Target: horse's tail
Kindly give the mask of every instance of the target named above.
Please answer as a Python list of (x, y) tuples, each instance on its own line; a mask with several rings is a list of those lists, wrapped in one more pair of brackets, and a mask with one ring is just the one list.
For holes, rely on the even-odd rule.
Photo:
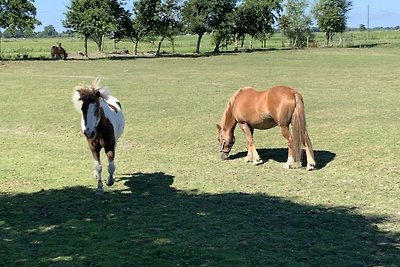
[(306, 139), (307, 138), (306, 125), (304, 106), (303, 99), (299, 93), (295, 92), (294, 94), (295, 100), (295, 107), (292, 118), (291, 122), (292, 126), (292, 154), (294, 162), (301, 162), (302, 149), (305, 145)]

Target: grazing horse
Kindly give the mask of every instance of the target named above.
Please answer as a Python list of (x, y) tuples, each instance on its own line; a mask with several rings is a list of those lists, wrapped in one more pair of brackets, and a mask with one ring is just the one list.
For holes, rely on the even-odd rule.
[(61, 45), (61, 43), (58, 43), (58, 46), (52, 46), (51, 51), (51, 58), (54, 59), (62, 59), (66, 60), (68, 56), (67, 52), (65, 50)]
[(101, 166), (100, 152), (103, 147), (108, 160), (108, 171), (109, 175), (106, 181), (107, 186), (111, 186), (115, 180), (114, 174), (115, 170), (115, 165), (114, 161), (116, 142), (121, 135), (124, 129), (124, 117), (120, 103), (115, 97), (111, 96), (107, 89), (99, 85), (99, 79), (96, 79), (91, 86), (76, 86), (72, 99), (76, 109), (82, 114), (81, 121), (81, 127), (93, 156), (95, 161), (94, 168), (94, 176), (97, 180), (97, 193), (103, 193), (103, 186), (101, 178), (102, 164)]
[[(282, 134), (287, 141), (288, 145), (288, 158), (283, 167), (287, 169), (301, 167), (301, 148), (305, 148), (307, 159), (307, 170), (311, 170), (315, 168), (316, 163), (314, 157), (311, 141), (307, 132), (306, 127), (303, 99), (301, 95), (295, 90), (291, 88), (283, 86), (279, 86), (263, 91), (257, 91), (250, 87), (241, 88), (230, 99), (222, 116), (221, 123), (217, 125), (221, 159), (227, 159), (233, 145), (235, 141), (234, 132), (237, 123), (246, 136), (248, 153), (245, 160), (256, 165), (263, 163), (254, 145), (253, 136), (254, 129), (259, 129), (264, 130), (279, 126)], [(289, 131), (289, 124), (292, 128), (292, 133)]]

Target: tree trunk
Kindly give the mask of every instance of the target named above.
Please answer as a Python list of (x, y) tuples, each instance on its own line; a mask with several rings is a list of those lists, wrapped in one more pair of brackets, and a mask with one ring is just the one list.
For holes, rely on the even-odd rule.
[(326, 37), (325, 35), (326, 39), (326, 45), (329, 46), (330, 34), (330, 32), (326, 32)]
[(194, 53), (200, 53), (200, 45), (203, 34), (203, 33), (199, 34), (198, 33), (198, 38), (196, 48), (196, 52)]
[(165, 38), (165, 36), (162, 36), (162, 37), (158, 44), (158, 48), (156, 54), (157, 55), (161, 54), (160, 53), (160, 51), (162, 43)]
[(235, 42), (235, 46), (234, 51), (237, 52), (238, 50), (238, 42), (239, 42), (238, 38), (238, 34), (235, 34), (235, 38), (234, 36)]
[(86, 34), (84, 37), (84, 42), (85, 56), (88, 57), (88, 46), (87, 45), (88, 37)]
[(213, 53), (219, 53), (220, 51), (220, 47), (221, 41), (219, 40), (217, 40), (215, 46)]

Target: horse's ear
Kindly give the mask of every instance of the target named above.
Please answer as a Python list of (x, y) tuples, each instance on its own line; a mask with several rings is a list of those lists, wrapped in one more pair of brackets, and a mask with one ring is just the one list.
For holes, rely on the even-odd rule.
[(221, 131), (222, 128), (221, 127), (219, 124), (216, 124), (218, 130)]
[(101, 96), (100, 92), (101, 91), (97, 90), (96, 89), (95, 94), (98, 98), (99, 97)]

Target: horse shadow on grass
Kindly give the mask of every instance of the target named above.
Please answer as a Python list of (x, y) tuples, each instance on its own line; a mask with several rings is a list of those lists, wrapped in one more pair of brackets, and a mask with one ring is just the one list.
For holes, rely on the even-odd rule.
[(12, 194), (0, 193), (0, 265), (46, 266), (50, 264), (58, 264), (64, 266), (186, 266), (338, 266), (394, 266), (400, 262), (400, 256), (398, 246), (400, 235), (379, 230), (375, 225), (389, 218), (362, 215), (352, 208), (300, 204), (288, 199), (260, 194), (229, 193), (213, 194), (179, 190), (173, 187), (174, 177), (161, 172), (127, 174), (116, 181), (127, 186), (122, 190), (109, 189), (103, 196), (96, 196), (93, 189), (82, 187), (73, 187), (29, 193)]
[[(263, 160), (263, 164), (270, 160), (273, 160), (277, 162), (284, 163), (287, 161), (287, 154), (288, 156), (287, 148), (270, 148), (268, 149), (264, 148), (262, 149), (257, 149), (261, 159)], [(314, 154), (317, 164), (316, 169), (322, 169), (336, 157), (336, 154), (332, 152), (323, 150), (314, 150)], [(235, 154), (230, 155), (228, 159), (235, 159), (242, 158), (246, 157), (247, 153), (248, 152), (242, 151)], [(306, 156), (303, 150), (302, 162), (302, 166), (306, 166)]]

